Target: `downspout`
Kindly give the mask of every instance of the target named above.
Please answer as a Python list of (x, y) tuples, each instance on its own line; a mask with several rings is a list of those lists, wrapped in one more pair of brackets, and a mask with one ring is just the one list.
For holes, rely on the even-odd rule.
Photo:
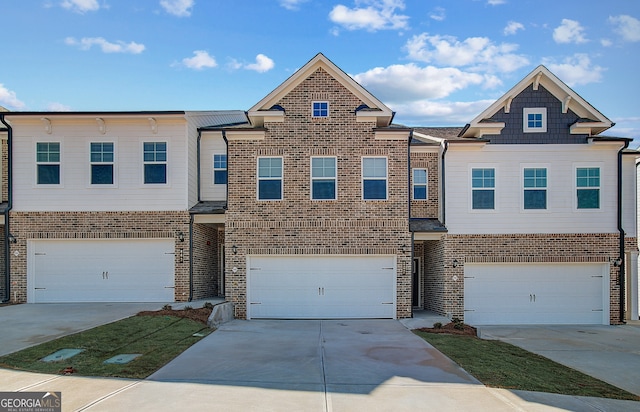
[(201, 130), (199, 127), (198, 131), (197, 140), (197, 161), (196, 159), (197, 165), (197, 202), (200, 203), (201, 199), (201, 161), (200, 157), (201, 153), (201, 139), (202, 137)]
[(194, 215), (190, 213), (189, 228), (189, 296), (188, 300), (190, 303), (193, 299), (193, 231)]
[(442, 200), (441, 198), (442, 212), (442, 225), (446, 227), (446, 204), (445, 199), (446, 201), (445, 168), (445, 155), (448, 149), (449, 144), (447, 140), (444, 140), (443, 145), (444, 145), (442, 154), (441, 163), (441, 192)]
[(622, 184), (623, 168), (622, 161), (623, 151), (629, 146), (629, 141), (625, 140), (624, 146), (618, 151), (618, 173), (617, 214), (617, 219), (619, 235), (619, 256), (621, 260), (621, 263), (619, 267), (619, 274), (620, 294), (619, 298), (620, 304), (620, 323), (625, 324), (626, 322), (625, 306), (626, 302), (625, 289), (626, 278), (625, 267), (626, 263), (625, 254), (625, 234), (623, 226), (622, 203), (623, 198), (622, 193), (623, 189)]
[(8, 204), (4, 214), (4, 235), (5, 251), (4, 249), (5, 257), (5, 287), (6, 295), (1, 302), (6, 304), (10, 299), (10, 244), (9, 240), (10, 232), (10, 226), (9, 213), (12, 208), (12, 143), (13, 131), (11, 126), (5, 120), (4, 114), (0, 114), (0, 122), (7, 127), (7, 162), (8, 174), (7, 178), (8, 190), (8, 195), (7, 200)]
[[(413, 139), (413, 129), (411, 129), (409, 134), (407, 146), (407, 156), (408, 178), (408, 220), (410, 233), (411, 237), (410, 252), (410, 275), (412, 280), (411, 283), (413, 288), (413, 273), (414, 251), (414, 232), (410, 230), (411, 210), (412, 192), (411, 181), (412, 177), (411, 160), (411, 143)], [(411, 316), (413, 319), (413, 302), (410, 306), (411, 310)]]

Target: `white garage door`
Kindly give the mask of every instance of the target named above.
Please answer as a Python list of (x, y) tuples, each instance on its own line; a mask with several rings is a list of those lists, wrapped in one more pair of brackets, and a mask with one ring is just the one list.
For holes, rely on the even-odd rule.
[(174, 239), (86, 240), (33, 240), (28, 242), (28, 301), (36, 303), (67, 302), (170, 302), (174, 300)]
[(247, 259), (248, 275), (248, 318), (310, 319), (345, 318), (395, 318), (396, 274), (396, 256), (249, 256)]
[(465, 264), (464, 294), (465, 322), (471, 324), (609, 324), (608, 264)]

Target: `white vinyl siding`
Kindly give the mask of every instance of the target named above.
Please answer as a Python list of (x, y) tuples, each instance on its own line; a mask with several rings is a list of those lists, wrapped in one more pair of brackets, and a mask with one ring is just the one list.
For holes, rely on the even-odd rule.
[[(446, 225), (450, 234), (478, 234), (539, 233), (617, 233), (617, 154), (620, 144), (596, 145), (487, 145), (482, 148), (451, 144), (447, 152), (445, 166), (446, 186), (445, 191)], [(537, 160), (543, 161), (549, 178), (547, 189), (547, 209), (541, 214), (523, 210), (523, 168), (532, 165)], [(496, 207), (496, 213), (474, 210), (471, 207), (470, 168), (496, 167)], [(576, 209), (576, 171), (577, 167), (600, 167), (600, 209)], [(486, 163), (477, 163), (480, 159)], [(477, 217), (482, 212), (482, 219)]]

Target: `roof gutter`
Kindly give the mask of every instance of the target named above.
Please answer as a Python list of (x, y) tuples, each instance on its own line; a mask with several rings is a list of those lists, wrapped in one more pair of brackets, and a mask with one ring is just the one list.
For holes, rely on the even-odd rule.
[(5, 264), (5, 295), (0, 302), (5, 303), (10, 300), (10, 246), (11, 242), (9, 213), (12, 208), (12, 167), (13, 155), (12, 146), (13, 130), (11, 126), (6, 122), (4, 114), (0, 114), (0, 122), (6, 126), (7, 130), (7, 160), (8, 173), (7, 177), (8, 193), (7, 201), (8, 205), (4, 213), (4, 238), (5, 248), (4, 252)]
[(625, 268), (626, 263), (625, 254), (625, 232), (623, 226), (623, 208), (622, 206), (623, 198), (622, 194), (623, 190), (622, 182), (623, 172), (622, 158), (623, 152), (629, 145), (629, 140), (625, 140), (622, 148), (618, 151), (617, 192), (617, 222), (619, 234), (619, 257), (621, 261), (619, 268), (619, 279), (620, 293), (619, 297), (620, 311), (620, 323), (626, 323), (626, 317), (625, 308), (626, 304), (625, 299), (626, 298), (625, 293), (626, 273)]

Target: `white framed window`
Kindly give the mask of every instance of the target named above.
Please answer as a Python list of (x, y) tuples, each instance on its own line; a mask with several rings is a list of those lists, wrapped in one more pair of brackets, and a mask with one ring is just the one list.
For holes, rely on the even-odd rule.
[(114, 164), (115, 160), (114, 153), (114, 142), (91, 142), (90, 145), (91, 185), (114, 185)]
[(227, 164), (227, 154), (213, 154), (213, 185), (226, 185), (228, 177)]
[(541, 108), (523, 108), (523, 132), (528, 133), (543, 133), (547, 132), (547, 107)]
[(412, 192), (414, 200), (427, 200), (428, 196), (428, 189), (427, 180), (428, 174), (427, 169), (423, 168), (413, 168)]
[(547, 209), (547, 168), (541, 168), (528, 167), (523, 169), (523, 208), (527, 210), (536, 210)]
[(364, 200), (387, 200), (387, 188), (388, 184), (387, 179), (387, 157), (362, 157), (362, 191)]
[(143, 145), (144, 180), (144, 184), (167, 184), (167, 142), (144, 142)]
[(329, 102), (325, 101), (316, 101), (312, 102), (312, 117), (329, 117)]
[(337, 197), (337, 161), (336, 157), (311, 157), (311, 200), (335, 200)]
[(471, 168), (471, 180), (472, 200), (471, 205), (474, 210), (495, 210), (495, 183), (496, 177), (495, 168)]
[(576, 167), (576, 205), (577, 209), (600, 209), (600, 189), (601, 185), (600, 172), (600, 167)]
[(283, 159), (280, 157), (259, 157), (257, 160), (257, 196), (258, 200), (282, 200), (283, 184)]
[(61, 185), (61, 172), (60, 174), (61, 164), (61, 159), (60, 142), (36, 142), (36, 183), (39, 185)]

